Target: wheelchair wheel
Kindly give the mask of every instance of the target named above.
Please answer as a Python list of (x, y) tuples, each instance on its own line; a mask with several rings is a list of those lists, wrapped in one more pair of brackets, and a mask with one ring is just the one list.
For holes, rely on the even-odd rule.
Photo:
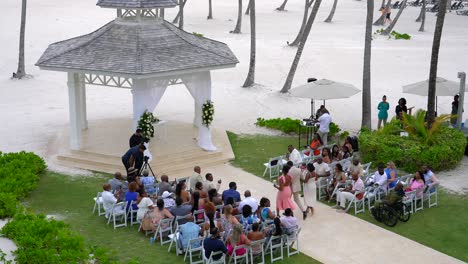
[(409, 220), (411, 216), (410, 207), (408, 205), (404, 204), (402, 204), (400, 212), (399, 219), (400, 221), (405, 222), (409, 221)]
[(382, 219), (385, 225), (392, 227), (396, 225), (399, 217), (398, 214), (393, 208), (386, 206), (382, 211)]

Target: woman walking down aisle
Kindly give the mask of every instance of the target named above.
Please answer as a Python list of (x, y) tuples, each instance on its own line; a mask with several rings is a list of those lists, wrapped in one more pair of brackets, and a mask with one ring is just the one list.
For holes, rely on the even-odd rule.
[(295, 207), (294, 203), (291, 199), (292, 193), (291, 187), (292, 183), (292, 177), (288, 174), (290, 167), (288, 166), (284, 166), (282, 170), (283, 174), (279, 177), (278, 181), (279, 185), (274, 184), (274, 188), (278, 189), (276, 205), (277, 206), (276, 211), (277, 216), (280, 216), (280, 210), (285, 210), (288, 208), (295, 209)]
[(303, 190), (304, 194), (304, 202), (306, 206), (306, 211), (309, 211), (312, 215), (314, 212), (314, 206), (316, 202), (316, 182), (317, 177), (315, 173), (315, 168), (312, 163), (308, 163), (310, 164), (307, 164), (307, 170), (304, 171), (302, 181), (304, 184)]
[(382, 128), (381, 127), (382, 121), (384, 126), (386, 125), (388, 116), (388, 111), (390, 107), (389, 103), (387, 102), (387, 98), (385, 94), (382, 98), (382, 101), (378, 104), (378, 108), (377, 109), (379, 110), (378, 115), (378, 129)]

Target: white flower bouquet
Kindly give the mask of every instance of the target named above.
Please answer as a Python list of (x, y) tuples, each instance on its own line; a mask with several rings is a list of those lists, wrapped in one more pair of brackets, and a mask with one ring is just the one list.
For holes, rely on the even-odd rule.
[(145, 138), (150, 138), (154, 137), (154, 123), (160, 122), (159, 121), (159, 119), (154, 116), (153, 113), (149, 112), (146, 109), (145, 111), (139, 119), (137, 127), (141, 129), (142, 133)]
[(214, 105), (212, 101), (208, 100), (207, 102), (202, 105), (202, 124), (208, 127), (210, 126), (214, 118)]

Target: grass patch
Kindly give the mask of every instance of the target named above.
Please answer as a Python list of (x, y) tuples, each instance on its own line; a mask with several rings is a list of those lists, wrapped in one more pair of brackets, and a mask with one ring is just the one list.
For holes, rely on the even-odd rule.
[[(115, 259), (123, 263), (129, 263), (133, 259), (138, 259), (139, 263), (183, 263), (183, 256), (177, 257), (173, 249), (171, 253), (167, 253), (168, 245), (162, 246), (159, 244), (149, 244), (149, 238), (141, 234), (137, 233), (137, 226), (123, 228), (113, 229), (112, 225), (107, 225), (106, 220), (103, 216), (99, 217), (96, 214), (92, 215), (93, 202), (92, 198), (100, 190), (102, 185), (110, 176), (99, 175), (95, 177), (72, 177), (56, 173), (46, 172), (40, 181), (36, 190), (32, 192), (30, 196), (24, 200), (24, 204), (36, 213), (56, 216), (64, 221), (86, 238), (86, 243), (92, 246), (98, 246), (106, 248), (110, 250), (110, 255), (115, 256)], [(303, 254), (284, 259), (284, 261), (278, 263), (320, 263)]]
[[(370, 216), (368, 211), (364, 214), (358, 214), (358, 217), (369, 222), (377, 225), (439, 251), (464, 261), (468, 263), (468, 251), (465, 249), (468, 244), (468, 225), (465, 223), (468, 218), (468, 197), (456, 195), (439, 189), (439, 205), (430, 209), (426, 208), (422, 211), (413, 214), (409, 222), (405, 223), (400, 222), (393, 228), (388, 227), (383, 224), (376, 221)], [(232, 133), (228, 133), (236, 158), (232, 163), (234, 165), (257, 176), (261, 176), (264, 170), (263, 163), (267, 162), (269, 158), (286, 152), (286, 147), (290, 144), (297, 143), (297, 137), (257, 135), (239, 135)]]

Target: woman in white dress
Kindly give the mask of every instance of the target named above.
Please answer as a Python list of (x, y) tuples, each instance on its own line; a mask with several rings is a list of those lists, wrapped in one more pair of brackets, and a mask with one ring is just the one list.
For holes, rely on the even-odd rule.
[(307, 164), (307, 169), (303, 172), (301, 180), (304, 184), (303, 190), (304, 194), (304, 202), (307, 207), (305, 212), (310, 212), (311, 216), (313, 214), (314, 210), (314, 206), (316, 202), (316, 181), (318, 177), (317, 176), (315, 172), (315, 168), (312, 163), (308, 163), (310, 164)]

